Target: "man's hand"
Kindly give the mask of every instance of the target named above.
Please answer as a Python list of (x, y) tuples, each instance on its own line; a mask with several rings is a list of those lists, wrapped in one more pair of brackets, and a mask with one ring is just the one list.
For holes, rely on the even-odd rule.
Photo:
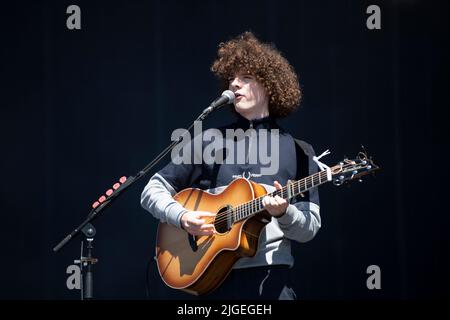
[[(211, 235), (215, 233), (214, 225), (212, 224), (206, 223), (206, 221), (211, 222), (213, 221), (212, 217), (215, 217), (215, 214), (209, 212), (201, 211), (188, 211), (182, 215), (181, 220), (181, 225), (186, 231), (192, 235), (201, 236), (206, 236)], [(204, 219), (208, 217), (210, 219)]]
[[(277, 195), (275, 197), (267, 196), (263, 197), (262, 203), (264, 206), (265, 210), (267, 210), (271, 215), (275, 217), (279, 217), (283, 215), (286, 211), (289, 205), (289, 203), (284, 199)], [(278, 181), (274, 181), (274, 185), (277, 190), (282, 189), (281, 185)]]

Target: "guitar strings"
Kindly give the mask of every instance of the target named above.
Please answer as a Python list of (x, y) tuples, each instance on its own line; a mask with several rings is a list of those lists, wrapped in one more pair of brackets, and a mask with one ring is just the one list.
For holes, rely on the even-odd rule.
[[(281, 189), (278, 189), (273, 192), (252, 200), (246, 203), (244, 203), (235, 208), (234, 212), (233, 209), (225, 211), (221, 214), (221, 218), (215, 221), (227, 220), (229, 216), (236, 212), (240, 209), (246, 214), (248, 210), (253, 211), (258, 207), (260, 207), (259, 201), (266, 196), (275, 196), (277, 195), (283, 198), (283, 194), (287, 194), (287, 185)], [(298, 188), (301, 194), (301, 182), (304, 181), (305, 189), (303, 192), (307, 191), (306, 185), (307, 179), (311, 180), (311, 184), (314, 185), (318, 181), (317, 185), (322, 182), (321, 176), (327, 172), (321, 172), (316, 174), (311, 177), (305, 178), (298, 181), (292, 183), (294, 188)], [(241, 218), (237, 221), (242, 220)]]
[[(250, 211), (251, 212), (260, 207), (259, 202), (266, 196), (275, 196), (277, 195), (283, 198), (283, 194), (288, 194), (287, 190), (288, 186), (284, 186), (282, 189), (278, 189), (271, 193), (269, 193), (245, 203), (242, 204), (232, 209), (227, 210), (218, 214), (220, 216), (214, 220), (215, 224), (221, 226), (228, 221), (228, 219), (234, 215), (239, 210), (243, 211), (245, 215)], [(291, 184), (293, 189), (298, 187), (299, 193), (307, 191), (306, 186), (307, 181), (311, 179), (311, 184), (314, 185), (317, 181), (317, 185), (323, 182), (323, 178), (326, 178), (326, 171), (322, 171), (313, 175), (294, 182)], [(301, 191), (301, 187), (302, 181), (305, 188), (305, 190)], [(244, 219), (238, 219), (232, 223), (243, 220)], [(257, 210), (255, 213), (259, 212), (261, 210)]]

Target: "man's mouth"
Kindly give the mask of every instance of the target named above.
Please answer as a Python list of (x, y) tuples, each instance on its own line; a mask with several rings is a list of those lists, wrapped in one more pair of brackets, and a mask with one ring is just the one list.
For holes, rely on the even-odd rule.
[(235, 100), (241, 100), (239, 99), (243, 97), (244, 96), (239, 93), (236, 93), (235, 91)]

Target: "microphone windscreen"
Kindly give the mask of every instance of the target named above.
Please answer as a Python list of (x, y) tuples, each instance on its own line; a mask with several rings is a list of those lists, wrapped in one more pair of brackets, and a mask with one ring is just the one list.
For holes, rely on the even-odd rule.
[(230, 90), (225, 90), (222, 94), (222, 96), (225, 96), (229, 99), (228, 103), (230, 104), (234, 102), (235, 98), (235, 94)]

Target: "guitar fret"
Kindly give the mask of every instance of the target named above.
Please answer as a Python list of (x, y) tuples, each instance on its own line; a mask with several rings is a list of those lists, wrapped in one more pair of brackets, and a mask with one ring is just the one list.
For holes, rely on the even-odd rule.
[[(328, 179), (325, 171), (321, 171), (314, 174), (294, 182), (289, 183), (285, 186), (280, 189), (266, 195), (275, 197), (277, 195), (286, 200), (291, 199), (288, 197), (293, 197), (321, 184), (328, 181)], [(237, 221), (242, 220), (250, 216), (263, 210), (264, 208), (262, 201), (264, 196), (262, 196), (236, 207), (234, 211), (235, 217)]]

